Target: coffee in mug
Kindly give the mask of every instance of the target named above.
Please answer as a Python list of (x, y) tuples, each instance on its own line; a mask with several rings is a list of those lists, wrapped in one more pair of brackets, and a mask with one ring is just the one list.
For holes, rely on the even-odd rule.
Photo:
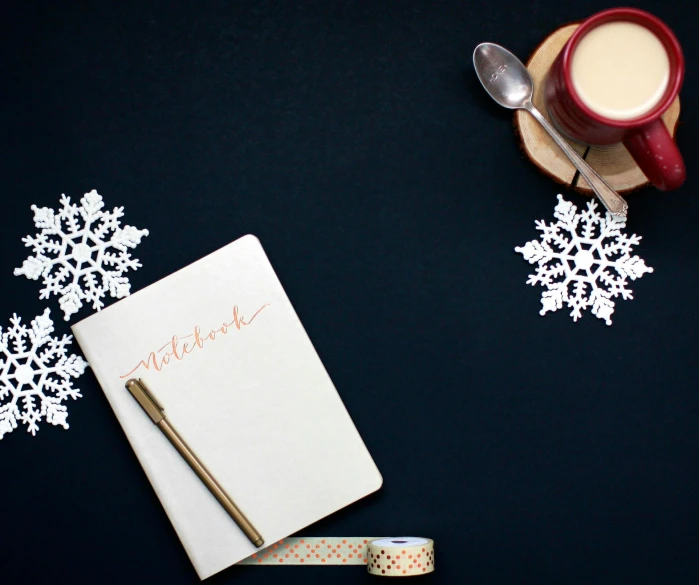
[(615, 21), (600, 25), (583, 37), (573, 52), (571, 73), (573, 85), (581, 100), (592, 110), (605, 117), (615, 120), (630, 120), (641, 116), (652, 110), (664, 95), (669, 81), (670, 71), (670, 59), (661, 41), (645, 26), (626, 21)]

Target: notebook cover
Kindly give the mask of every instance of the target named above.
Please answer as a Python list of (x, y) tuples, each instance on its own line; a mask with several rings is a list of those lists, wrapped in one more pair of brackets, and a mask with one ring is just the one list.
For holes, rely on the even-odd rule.
[(73, 326), (72, 330), (201, 579), (208, 577), (257, 551), (126, 390), (123, 384), (131, 377), (141, 378), (150, 388), (172, 424), (270, 545), (380, 488), (383, 480), (283, 289), (257, 238), (248, 235)]

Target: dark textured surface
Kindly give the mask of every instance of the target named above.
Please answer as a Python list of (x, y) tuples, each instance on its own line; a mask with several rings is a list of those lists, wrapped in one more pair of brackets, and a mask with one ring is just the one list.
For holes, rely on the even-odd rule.
[[(633, 284), (635, 300), (619, 303), (610, 328), (588, 313), (575, 325), (564, 311), (539, 317), (540, 290), (524, 285), (531, 268), (512, 249), (535, 237), (534, 219), (551, 217), (558, 189), (524, 160), (513, 137), (510, 114), (489, 101), (470, 67), (472, 49), (482, 40), (501, 42), (523, 58), (555, 27), (610, 6), (603, 1), (534, 1), (184, 2), (146, 0), (139, 2), (5, 2), (0, 13), (2, 161), (2, 323), (15, 311), (29, 320), (49, 305), (60, 333), (68, 333), (56, 300), (38, 301), (39, 283), (11, 276), (26, 254), (20, 239), (34, 230), (29, 205), (56, 206), (62, 192), (76, 199), (95, 187), (110, 205), (125, 205), (127, 223), (152, 231), (135, 253), (145, 266), (131, 277), (134, 291), (249, 232), (259, 237), (386, 480), (380, 493), (303, 531), (311, 535), (417, 534), (436, 539), (438, 571), (424, 582), (496, 585), (698, 583), (699, 561), (697, 335), (698, 152), (699, 42), (686, 2), (638, 1), (673, 27), (685, 49), (688, 66), (679, 139), (690, 172), (685, 188), (668, 195), (649, 188), (631, 197), (630, 231), (644, 236), (638, 252), (656, 271)], [(197, 583), (197, 577), (91, 372), (78, 381), (85, 397), (69, 405), (70, 431), (44, 425), (35, 438), (18, 429), (0, 442), (0, 583)], [(229, 568), (209, 583), (364, 583), (360, 568), (244, 568)], [(579, 205), (585, 198), (567, 193)]]

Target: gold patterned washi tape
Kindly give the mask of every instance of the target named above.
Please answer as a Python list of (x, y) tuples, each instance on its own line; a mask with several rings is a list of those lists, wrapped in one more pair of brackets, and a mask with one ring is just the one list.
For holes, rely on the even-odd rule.
[(412, 576), (434, 572), (434, 544), (431, 539), (412, 537), (379, 538), (375, 537), (294, 537), (282, 540), (237, 563), (244, 565), (366, 565), (370, 574), (385, 576)]

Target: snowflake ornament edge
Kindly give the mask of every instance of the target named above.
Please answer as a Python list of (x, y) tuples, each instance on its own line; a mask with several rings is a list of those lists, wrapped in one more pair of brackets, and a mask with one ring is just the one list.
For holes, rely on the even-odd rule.
[[(22, 266), (14, 270), (14, 276), (24, 276), (31, 280), (43, 280), (44, 287), (40, 290), (40, 299), (46, 299), (54, 295), (59, 297), (59, 304), (66, 322), (83, 307), (83, 301), (91, 302), (94, 310), (100, 311), (104, 305), (103, 299), (107, 293), (113, 298), (123, 298), (130, 295), (130, 282), (124, 273), (141, 267), (140, 260), (131, 257), (128, 249), (135, 249), (150, 232), (146, 229), (138, 229), (127, 224), (121, 227), (124, 207), (115, 207), (110, 211), (104, 209), (104, 199), (94, 188), (80, 198), (80, 205), (71, 203), (71, 198), (62, 193), (60, 200), (61, 207), (58, 211), (49, 207), (31, 206), (34, 216), (34, 226), (40, 231), (33, 236), (29, 235), (22, 239), (26, 248), (32, 248), (32, 254), (24, 260)], [(108, 252), (111, 247), (119, 253)], [(84, 223), (81, 229), (80, 220)]]
[[(587, 209), (578, 213), (578, 207), (558, 193), (558, 202), (554, 209), (555, 223), (547, 224), (545, 220), (535, 220), (535, 228), (542, 233), (538, 238), (513, 249), (529, 263), (538, 265), (535, 274), (530, 274), (526, 283), (532, 286), (540, 285), (546, 289), (542, 293), (540, 315), (559, 310), (566, 303), (571, 310), (570, 315), (576, 323), (585, 309), (590, 308), (593, 314), (610, 326), (615, 307), (614, 298), (633, 299), (633, 292), (626, 287), (628, 279), (635, 280), (655, 270), (638, 256), (631, 256), (631, 248), (640, 242), (641, 237), (634, 234), (630, 237), (621, 232), (626, 226), (626, 219), (615, 217), (606, 212), (604, 216), (596, 211), (598, 204), (593, 198), (587, 202)], [(610, 273), (608, 269), (613, 269), (617, 274)], [(589, 270), (596, 265), (594, 273)], [(553, 260), (558, 262), (548, 266)], [(578, 233), (580, 227), (583, 235)]]
[[(50, 309), (46, 308), (42, 314), (35, 317), (28, 326), (22, 323), (22, 318), (15, 313), (9, 320), (12, 327), (0, 327), (0, 441), (6, 435), (17, 429), (20, 423), (27, 426), (27, 432), (35, 436), (42, 420), (51, 425), (69, 429), (67, 408), (63, 402), (69, 398), (76, 399), (82, 397), (79, 389), (74, 387), (71, 378), (79, 378), (90, 365), (78, 354), (67, 352), (74, 339), (72, 335), (54, 336), (55, 327), (50, 315)], [(38, 411), (36, 403), (37, 397), (40, 403)]]

